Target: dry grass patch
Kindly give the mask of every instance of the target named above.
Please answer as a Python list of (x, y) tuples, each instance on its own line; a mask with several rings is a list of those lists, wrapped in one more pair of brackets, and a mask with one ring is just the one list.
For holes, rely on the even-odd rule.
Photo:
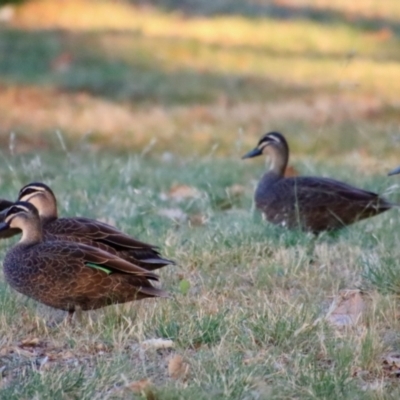
[[(71, 326), (62, 325), (63, 315), (18, 295), (0, 281), (0, 397), (8, 399), (39, 398), (256, 399), (362, 399), (399, 398), (397, 350), (400, 344), (398, 302), (398, 209), (316, 240), (299, 232), (287, 232), (267, 224), (252, 212), (252, 191), (264, 168), (264, 161), (240, 162), (240, 156), (253, 147), (264, 130), (282, 130), (291, 143), (293, 174), (329, 176), (388, 195), (392, 200), (399, 198), (397, 178), (385, 178), (384, 173), (398, 163), (398, 64), (398, 38), (364, 30), (357, 25), (325, 24), (297, 20), (247, 19), (239, 16), (193, 17), (114, 2), (67, 1), (61, 10), (52, 1), (31, 1), (20, 7), (10, 28), (2, 31), (0, 47), (7, 50), (8, 57), (0, 60), (2, 141), (2, 196), (13, 199), (22, 185), (32, 181), (44, 181), (53, 188), (59, 200), (60, 215), (84, 215), (117, 224), (124, 231), (160, 246), (166, 257), (178, 260), (178, 265), (160, 270), (162, 286), (172, 294), (171, 300), (148, 300), (85, 313)], [(360, 306), (348, 303), (336, 310), (342, 321), (352, 321), (341, 326), (329, 321), (330, 306), (344, 293), (355, 293)], [(0, 243), (0, 253), (3, 257), (12, 241)], [(373, 6), (365, 4), (359, 12), (370, 14)]]
[[(163, 287), (174, 296), (169, 300), (147, 300), (85, 313), (71, 327), (60, 324), (63, 316), (18, 295), (3, 283), (0, 287), (0, 369), (2, 373), (1, 395), (6, 398), (29, 398), (40, 392), (49, 399), (65, 395), (84, 399), (138, 396), (162, 398), (259, 398), (266, 393), (273, 398), (374, 398), (376, 393), (397, 396), (396, 375), (391, 360), (399, 342), (397, 332), (399, 328), (396, 297), (366, 273), (365, 258), (373, 250), (381, 271), (391, 266), (384, 256), (397, 246), (396, 210), (348, 228), (334, 237), (327, 235), (314, 242), (312, 237), (296, 232), (289, 232), (270, 226), (251, 214), (251, 191), (244, 190), (228, 209), (219, 207), (222, 197), (229, 199), (229, 189), (235, 183), (245, 188), (257, 167), (211, 156), (193, 161), (178, 159), (166, 161), (156, 156), (114, 156), (86, 151), (56, 154), (2, 156), (10, 168), (4, 172), (4, 195), (11, 198), (21, 184), (42, 178), (53, 187), (59, 199), (62, 214), (112, 218), (121, 229), (162, 246), (165, 255), (178, 261), (178, 265), (160, 270)], [(330, 305), (341, 290), (361, 288), (365, 306), (353, 325), (336, 327), (327, 320)], [(194, 212), (209, 216), (206, 224), (198, 226), (185, 222), (178, 224), (158, 214), (158, 209), (173, 207), (188, 213)], [(180, 199), (159, 194), (190, 182), (191, 188), (202, 195)], [(341, 174), (348, 180), (353, 172), (346, 168)], [(11, 243), (2, 242), (2, 254)], [(61, 179), (59, 171), (66, 171)]]

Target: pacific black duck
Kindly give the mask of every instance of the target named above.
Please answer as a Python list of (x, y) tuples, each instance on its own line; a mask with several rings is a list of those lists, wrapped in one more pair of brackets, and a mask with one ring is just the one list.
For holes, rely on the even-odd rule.
[(400, 173), (400, 166), (392, 170), (387, 174), (390, 176), (395, 175)]
[(41, 224), (38, 212), (32, 204), (25, 202), (17, 202), (8, 209), (4, 221), (0, 225), (0, 231), (16, 228), (22, 231), (22, 238), (12, 249), (8, 251), (3, 262), (6, 281), (17, 291), (49, 306), (68, 311), (70, 318), (78, 306), (83, 310), (95, 309), (114, 304), (127, 302), (152, 297), (168, 297), (167, 293), (160, 289), (153, 287), (150, 280), (158, 280), (158, 276), (117, 256), (87, 245), (75, 242), (58, 240), (52, 241), (44, 240)]
[(35, 182), (25, 186), (19, 191), (18, 201), (26, 201), (34, 205), (38, 210), (42, 223), (44, 235), (46, 240), (52, 240), (59, 239), (78, 242), (99, 248), (112, 254), (114, 254), (148, 270), (155, 270), (175, 262), (161, 257), (157, 247), (140, 241), (120, 231), (114, 227), (105, 223), (96, 220), (80, 217), (58, 218), (57, 205), (56, 197), (50, 188), (46, 184)]
[(252, 158), (263, 154), (271, 156), (271, 164), (269, 169), (260, 180), (255, 193), (255, 202), (256, 206), (270, 222), (291, 229), (299, 228), (306, 231), (310, 231), (316, 234), (325, 231), (333, 231), (360, 220), (374, 216), (390, 209), (395, 205), (375, 193), (363, 190), (333, 179), (318, 177), (283, 177), (289, 158), (289, 147), (283, 135), (277, 132), (271, 132), (261, 137), (256, 148), (247, 153), (243, 158)]
[(13, 202), (8, 200), (2, 199), (0, 199), (0, 212), (5, 210), (7, 209), (15, 203)]
[[(14, 204), (14, 202), (3, 199), (0, 199), (0, 220), (2, 219), (1, 216), (1, 214), (5, 213), (8, 209), (10, 207)], [(19, 230), (17, 229), (9, 229), (9, 230), (2, 232), (0, 232), (0, 238), (3, 239), (11, 237), (19, 233)]]

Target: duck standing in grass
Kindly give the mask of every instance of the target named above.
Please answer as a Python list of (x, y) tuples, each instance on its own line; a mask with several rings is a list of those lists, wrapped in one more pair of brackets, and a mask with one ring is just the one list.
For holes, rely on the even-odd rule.
[(117, 256), (87, 245), (75, 242), (58, 240), (45, 240), (38, 212), (32, 204), (25, 202), (18, 202), (9, 208), (0, 227), (0, 232), (10, 229), (18, 229), (23, 232), (21, 239), (12, 249), (8, 251), (3, 262), (6, 281), (17, 291), (42, 303), (55, 308), (68, 311), (70, 320), (77, 307), (86, 310), (96, 309), (113, 304), (122, 303), (152, 297), (168, 297), (167, 293), (160, 289), (152, 286), (151, 281), (158, 281), (157, 275)]
[(375, 193), (354, 187), (345, 183), (332, 179), (320, 177), (304, 177), (300, 176), (284, 178), (284, 174), (289, 158), (289, 147), (283, 135), (277, 132), (273, 132), (263, 135), (255, 148), (242, 157), (246, 159), (262, 155), (269, 155), (271, 159), (271, 164), (269, 169), (260, 180), (255, 193), (255, 204), (269, 222), (291, 229), (300, 229), (317, 234), (324, 231), (334, 231), (360, 220), (374, 216), (388, 210), (396, 205), (381, 197)]
[(395, 175), (400, 173), (400, 166), (392, 170), (387, 174), (390, 176)]
[(42, 223), (44, 236), (46, 240), (59, 240), (79, 242), (85, 244), (101, 249), (151, 271), (175, 263), (172, 261), (161, 257), (157, 247), (140, 241), (124, 233), (112, 226), (102, 222), (87, 218), (79, 217), (72, 217), (58, 218), (57, 205), (57, 200), (52, 190), (46, 185), (42, 183), (36, 182), (25, 186), (19, 191), (18, 201), (25, 201), (34, 205), (38, 211)]

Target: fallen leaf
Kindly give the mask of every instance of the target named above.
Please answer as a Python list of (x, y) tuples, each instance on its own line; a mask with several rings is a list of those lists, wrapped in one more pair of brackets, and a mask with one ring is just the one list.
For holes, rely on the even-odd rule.
[(188, 217), (186, 213), (185, 213), (180, 209), (176, 208), (173, 208), (169, 209), (161, 209), (158, 211), (158, 215), (166, 217), (176, 222), (182, 222), (186, 221)]
[(192, 226), (200, 226), (204, 225), (207, 221), (207, 217), (201, 214), (195, 214), (190, 216), (189, 217), (189, 221)]
[(63, 359), (67, 359), (65, 360), (75, 358), (75, 356), (71, 351), (67, 350), (67, 351), (61, 353), (61, 358)]
[(154, 338), (153, 339), (149, 339), (142, 342), (141, 344), (142, 348), (147, 349), (145, 350), (152, 348), (157, 350), (158, 349), (165, 349), (174, 348), (175, 345), (173, 341), (168, 339)]
[(241, 185), (237, 184), (235, 184), (227, 188), (228, 193), (233, 197), (237, 197), (243, 195), (245, 192), (245, 187)]
[(187, 185), (175, 184), (170, 189), (168, 193), (168, 197), (175, 200), (175, 201), (179, 202), (189, 198), (198, 198), (202, 195), (201, 194), (199, 190), (193, 187)]
[(19, 347), (15, 347), (14, 350), (15, 353), (24, 357), (28, 358), (35, 357), (37, 356), (37, 352), (33, 351), (28, 351), (23, 349)]
[(173, 379), (177, 380), (180, 379), (184, 379), (187, 377), (189, 370), (189, 364), (185, 362), (182, 356), (178, 355), (174, 355), (174, 356), (170, 358), (168, 365), (168, 370), (169, 376)]
[(390, 353), (382, 357), (383, 361), (383, 363), (392, 366), (396, 366), (394, 367), (400, 368), (400, 353)]
[(142, 393), (149, 389), (150, 388), (152, 384), (151, 380), (146, 378), (138, 381), (133, 382), (127, 385), (127, 387), (131, 390), (136, 393)]
[(329, 322), (337, 327), (347, 326), (356, 324), (360, 319), (361, 316), (364, 309), (364, 302), (361, 294), (359, 290), (345, 289), (347, 290), (342, 290), (332, 303), (328, 312), (327, 318)]
[(400, 375), (400, 354), (398, 353), (390, 353), (382, 357), (383, 366), (383, 370), (389, 374), (391, 376), (399, 377)]
[(104, 343), (96, 343), (95, 345), (95, 349), (98, 351), (103, 351), (103, 352), (108, 350), (106, 346), (105, 347)]
[(35, 337), (36, 338), (30, 338), (22, 340), (20, 346), (25, 347), (33, 347), (37, 346), (40, 342), (39, 338)]
[(0, 349), (0, 357), (4, 356), (10, 353), (14, 350), (12, 346), (7, 346)]

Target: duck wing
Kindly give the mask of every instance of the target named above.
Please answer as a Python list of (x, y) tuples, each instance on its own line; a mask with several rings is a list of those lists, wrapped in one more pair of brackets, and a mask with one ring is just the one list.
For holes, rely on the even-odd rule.
[(256, 198), (256, 205), (264, 214), (268, 220), (276, 224), (280, 224), (289, 228), (302, 227), (302, 229), (316, 233), (326, 230), (334, 230), (361, 220), (381, 213), (397, 205), (386, 200), (374, 192), (363, 190), (333, 179), (314, 177), (294, 177), (280, 180), (271, 185), (264, 193), (260, 190)]
[(138, 240), (124, 233), (113, 226), (91, 219), (80, 217), (76, 218), (59, 218), (50, 222), (45, 225), (45, 229), (50, 233), (60, 235), (80, 237), (85, 237), (91, 240), (101, 242), (109, 245), (118, 250), (141, 249), (149, 249), (156, 251), (157, 247)]
[(59, 218), (45, 223), (44, 228), (46, 238), (51, 239), (74, 241), (82, 243), (99, 248), (110, 253), (115, 254), (148, 270), (154, 270), (167, 265), (176, 264), (172, 261), (161, 257), (157, 247), (138, 240), (130, 236), (107, 224), (94, 220), (80, 217), (78, 218)]
[(294, 177), (281, 180), (275, 184), (279, 186), (279, 190), (274, 190), (274, 192), (284, 197), (288, 196), (303, 206), (309, 205), (309, 207), (330, 207), (336, 204), (339, 205), (353, 206), (361, 208), (366, 207), (384, 211), (396, 205), (388, 201), (376, 193), (358, 188), (336, 180), (327, 178), (307, 177)]

